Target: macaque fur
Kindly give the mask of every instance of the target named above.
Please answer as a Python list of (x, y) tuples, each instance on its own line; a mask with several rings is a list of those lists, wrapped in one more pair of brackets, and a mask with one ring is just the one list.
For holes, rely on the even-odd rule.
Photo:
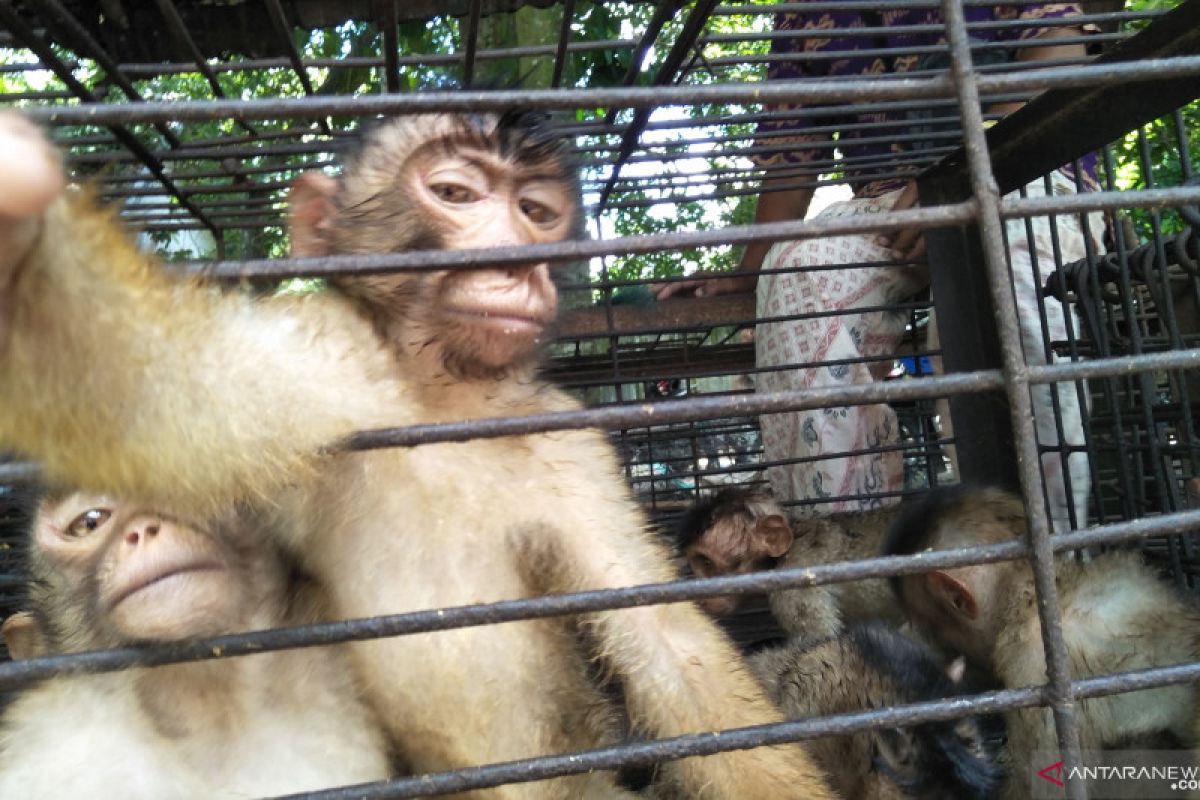
[[(6, 352), (0, 355), (0, 441), (40, 460), (51, 480), (147, 499), (159, 507), (202, 517), (233, 507), (254, 507), (258, 524), (294, 548), (328, 593), (333, 618), (351, 618), (525, 597), (549, 590), (599, 589), (662, 581), (673, 577), (666, 552), (650, 538), (603, 435), (585, 430), (332, 455), (327, 449), (356, 429), (574, 409), (577, 403), (536, 377), (537, 353), (556, 302), (546, 263), (468, 271), (340, 277), (331, 291), (302, 298), (255, 299), (169, 278), (158, 263), (131, 248), (112, 217), (70, 191), (38, 218), (14, 216), (0, 236), (14, 242), (34, 224), (40, 232), (0, 301), (13, 319)], [(316, 174), (300, 180), (291, 200), (293, 248), (298, 255), (383, 252), (425, 247), (458, 248), (553, 241), (566, 237), (576, 213), (573, 173), (558, 149), (522, 116), (444, 116), (398, 118), (374, 128), (339, 180)], [(589, 680), (572, 621), (554, 618), (353, 644), (350, 653), (371, 707), (378, 711), (405, 763), (417, 771), (438, 770), (593, 747), (611, 741), (607, 702)], [(632, 723), (663, 737), (780, 720), (724, 636), (690, 603), (583, 614), (581, 623), (605, 665), (622, 679)], [(679, 780), (698, 797), (829, 797), (821, 778), (798, 745), (680, 760)], [(498, 798), (616, 797), (622, 794), (609, 773), (592, 773), (470, 794)]]
[[(1057, 588), (1070, 674), (1074, 679), (1200, 660), (1200, 608), (1167, 585), (1133, 552), (1109, 552), (1083, 563), (1064, 557), (1056, 558)], [(1046, 682), (1045, 660), (1030, 564), (1022, 560), (942, 570), (897, 578), (894, 584), (906, 610), (930, 637), (990, 670), (1005, 688), (1021, 688)], [(936, 493), (904, 509), (893, 531), (888, 553), (907, 554), (926, 550), (1006, 541), (1026, 534), (1025, 508), (1020, 498), (998, 490), (962, 487)], [(1136, 746), (1139, 741), (1158, 742), (1166, 734), (1185, 746), (1193, 746), (1198, 693), (1194, 684), (1180, 684), (1077, 701), (1076, 708), (1083, 750)], [(1057, 752), (1058, 746), (1051, 710), (1041, 707), (1015, 710), (1006, 715), (1012, 763), (1006, 797), (1027, 796), (1034, 752)]]
[[(819, 586), (776, 592), (770, 596), (771, 609), (791, 636), (786, 642), (756, 651), (748, 660), (769, 694), (792, 719), (883, 708), (965, 694), (961, 659), (946, 670), (939, 655), (876, 617), (896, 617), (894, 595), (884, 579), (862, 586)], [(979, 800), (994, 797), (1002, 779), (996, 747), (978, 716), (956, 720), (807, 740), (805, 744), (840, 796), (874, 800)], [(877, 556), (896, 509), (789, 520), (783, 509), (766, 494), (735, 489), (722, 491), (706, 502), (695, 505), (676, 532), (692, 572), (703, 577), (746, 573), (758, 570)], [(736, 613), (744, 597), (714, 597), (700, 605), (719, 618)], [(838, 602), (848, 602), (851, 624), (844, 626)]]
[[(388, 778), (391, 760), (382, 732), (358, 697), (343, 649), (325, 647), (265, 653), (243, 658), (94, 675), (58, 676), (24, 691), (0, 720), (0, 796), (32, 798), (87, 797), (151, 799), (192, 797), (238, 798), (306, 791)], [(3, 631), (15, 658), (153, 642), (164, 642), (316, 621), (309, 582), (289, 568), (273, 544), (233, 527), (197, 528), (137, 505), (77, 493), (43, 501), (30, 534), (30, 611), (9, 617)]]
[[(699, 577), (744, 574), (765, 569), (799, 567), (878, 557), (897, 509), (892, 508), (805, 517), (787, 513), (768, 493), (728, 488), (694, 507), (682, 521), (676, 538), (691, 571)], [(781, 626), (790, 634), (818, 638), (838, 633), (845, 624), (881, 619), (899, 625), (903, 620), (886, 579), (866, 579), (823, 586), (779, 591), (769, 597), (770, 608)], [(729, 616), (740, 606), (740, 596), (710, 598), (700, 603), (713, 616)], [(832, 597), (832, 605), (823, 598)]]
[[(879, 621), (851, 626), (843, 633), (816, 643), (801, 636), (751, 655), (750, 664), (772, 697), (789, 717), (796, 719), (890, 707), (968, 694), (961, 659), (944, 669), (939, 657), (928, 648)], [(924, 723), (910, 727), (877, 729), (841, 736), (828, 736), (806, 741), (805, 746), (829, 776), (834, 789), (843, 797), (864, 800), (984, 800), (996, 796), (1003, 774), (997, 760), (996, 727), (974, 716), (955, 720)]]

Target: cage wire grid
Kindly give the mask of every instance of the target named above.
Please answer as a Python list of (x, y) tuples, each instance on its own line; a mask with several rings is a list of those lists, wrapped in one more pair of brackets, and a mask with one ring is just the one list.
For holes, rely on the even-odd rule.
[[(482, 39), (488, 18), (524, 5), (514, 0), (467, 0), (441, 3), (345, 2), (334, 21), (307, 4), (276, 0), (219, 7), (173, 0), (131, 3), (126, 35), (69, 0), (0, 0), (0, 75), (53, 75), (35, 87), (0, 95), (0, 101), (50, 126), (74, 175), (95, 181), (101, 199), (122, 205), (122, 220), (162, 242), (191, 231), (210, 235), (216, 260), (184, 265), (221, 279), (261, 281), (362, 272), (458, 269), (545, 260), (563, 265), (565, 306), (546, 374), (588, 402), (583, 410), (359, 432), (349, 448), (401, 447), (589, 426), (611, 431), (635, 492), (654, 517), (667, 523), (700, 493), (723, 485), (762, 487), (767, 463), (757, 431), (759, 415), (888, 402), (900, 416), (902, 441), (875, 448), (904, 452), (905, 496), (947, 480), (946, 450), (956, 445), (961, 478), (1020, 485), (1029, 507), (1030, 539), (923, 554), (336, 622), (155, 647), (54, 656), (0, 664), (0, 691), (66, 672), (104, 671), (728, 594), (748, 594), (1023, 557), (1033, 564), (1047, 658), (1047, 682), (1042, 686), (711, 734), (706, 733), (311, 793), (310, 797), (416, 797), (821, 736), (1038, 705), (1052, 709), (1067, 769), (1081, 759), (1073, 704), (1085, 698), (1200, 679), (1200, 663), (1083, 679), (1069, 674), (1055, 596), (1053, 554), (1083, 548), (1137, 545), (1184, 589), (1194, 588), (1197, 555), (1190, 533), (1200, 522), (1189, 495), (1200, 449), (1194, 412), (1200, 307), (1200, 188), (1194, 178), (1186, 111), (1200, 93), (1200, 0), (1188, 0), (1172, 10), (1126, 10), (1107, 0), (1084, 1), (1081, 17), (968, 23), (963, 11), (986, 0), (833, 0), (765, 5), (719, 5), (715, 0), (640, 2), (642, 27), (618, 38), (588, 39), (577, 22), (594, 4), (563, 0), (561, 24), (540, 44), (493, 48)], [(282, 227), (287, 185), (299, 171), (334, 166), (357, 121), (394, 113), (501, 110), (514, 105), (578, 113), (554, 123), (579, 163), (592, 239), (531, 246), (313, 259), (255, 257), (244, 235)], [(759, 317), (752, 295), (734, 294), (642, 305), (621, 302), (648, 281), (620, 267), (632, 257), (668, 254), (694, 265), (697, 253), (740, 245), (908, 229), (925, 230), (935, 295), (865, 310), (905, 315), (910, 323), (901, 351), (856, 360), (900, 373), (894, 381), (796, 391), (753, 393), (753, 378), (772, 368), (758, 367), (746, 331), (768, 322), (798, 321), (830, 313)], [(772, 41), (820, 37), (827, 31), (771, 29), (770, 18), (779, 12), (940, 8), (946, 46), (881, 48), (882, 29), (866, 24), (837, 32), (864, 41), (856, 56), (949, 55), (945, 69), (861, 79), (746, 80), (788, 57), (770, 50)], [(1109, 214), (1107, 251), (1056, 268), (1040, 302), (1071, 302), (1066, 341), (1046, 340), (1047, 364), (1029, 365), (1022, 354), (1005, 240), (1005, 221), (1099, 211)], [(846, 185), (857, 168), (883, 179), (920, 174), (921, 207), (863, 216), (715, 226), (702, 214), (689, 230), (613, 235), (619, 214), (670, 214), (690, 204), (729, 204), (758, 195), (764, 178), (777, 189)], [(1055, 40), (1086, 43), (1100, 58), (971, 66), (986, 50), (971, 34), (1026, 28), (1087, 25), (1087, 34)], [(1092, 484), (1088, 509), (1072, 509), (1072, 532), (1050, 535), (1040, 464), (1047, 451), (1086, 454)], [(1048, 383), (1083, 397), (1085, 445), (1048, 447), (1037, 442), (1028, 388)], [(1090, 152), (1100, 153), (1101, 191), (1026, 198), (1009, 193)], [(452, 89), (415, 85), (414, 75), (442, 74), (472, 87), (491, 64), (542, 58), (539, 88)], [(376, 26), (370, 54), (315, 55), (296, 35), (353, 17)], [(839, 132), (819, 159), (797, 166), (769, 161), (796, 146), (769, 123), (804, 118), (819, 132)], [(400, 32), (446, 13), (458, 52), (401, 52)], [(224, 76), (288, 75), (297, 97), (233, 97)], [(837, 151), (848, 135), (867, 143), (926, 141), (932, 146), (860, 159)], [(865, 108), (881, 113), (920, 112), (945, 130), (896, 132), (895, 121), (851, 120)], [(146, 88), (165, 75), (188, 76), (210, 99), (162, 100)], [(603, 87), (572, 71), (572, 57), (621, 54)], [(373, 94), (340, 95), (315, 79), (355, 70), (368, 75)], [(1123, 185), (1112, 144), (1132, 141), (1142, 188)], [(1025, 108), (985, 131), (987, 104), (1036, 96)], [(945, 351), (924, 340), (927, 310), (937, 305)], [(36, 465), (0, 464), (0, 482), (28, 481)], [(953, 399), (954, 436), (934, 421), (939, 398)], [(11, 560), (0, 587), (14, 600), (22, 579)], [(1162, 170), (1161, 141), (1174, 148), (1176, 173)], [(139, 25), (165, 31), (159, 42), (138, 42)], [(946, 374), (928, 375), (925, 360), (941, 356)], [(222, 122), (220, 134), (194, 135), (197, 125)], [(224, 45), (213, 29), (224, 21), (232, 32)], [(8, 528), (4, 545), (15, 550), (20, 535)], [(1085, 798), (1083, 786), (1069, 782), (1068, 797)], [(252, 47), (238, 40), (238, 30), (255, 31)], [(816, 64), (845, 54), (807, 53)]]

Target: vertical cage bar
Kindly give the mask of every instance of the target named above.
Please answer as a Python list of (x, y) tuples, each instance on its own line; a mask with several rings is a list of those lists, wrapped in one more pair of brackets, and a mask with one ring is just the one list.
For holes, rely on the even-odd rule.
[(563, 0), (562, 19), (559, 37), (555, 54), (553, 73), (551, 81), (551, 88), (559, 88), (565, 69), (565, 64), (569, 42), (571, 37), (571, 25), (573, 20), (575, 5), (575, 0)]
[(464, 87), (471, 87), (473, 84), (481, 14), (481, 0), (472, 0), (468, 17), (466, 30), (462, 34), (463, 55), (462, 60), (463, 83)]
[(1049, 705), (1053, 711), (1064, 768), (1067, 796), (1073, 800), (1086, 800), (1087, 791), (1082, 781), (1072, 778), (1071, 771), (1081, 765), (1082, 754), (1055, 580), (1054, 553), (1051, 546), (1046, 507), (1041, 489), (1042, 480), (1028, 376), (1020, 339), (1016, 304), (1005, 257), (1004, 226), (999, 213), (1001, 194), (991, 167), (963, 9), (960, 0), (941, 0), (951, 61), (950, 73), (954, 83), (961, 116), (972, 191), (978, 205), (978, 229), (993, 298), (997, 330), (1023, 493), (1026, 501), (1030, 553), (1047, 667)]
[[(58, 57), (48, 43), (35, 32), (14, 9), (10, 0), (0, 0), (0, 22), (26, 47), (35, 53), (37, 57), (85, 103), (94, 103), (95, 99), (87, 87), (75, 78), (69, 66)], [(108, 128), (118, 140), (146, 166), (169, 194), (173, 195), (188, 212), (216, 237), (220, 237), (219, 229), (173, 180), (167, 173), (161, 161), (138, 140), (126, 127), (113, 125)]]
[(398, 16), (396, 6), (396, 0), (375, 0), (374, 15), (382, 32), (385, 67), (385, 85), (389, 93), (395, 93), (401, 90), (399, 67)]

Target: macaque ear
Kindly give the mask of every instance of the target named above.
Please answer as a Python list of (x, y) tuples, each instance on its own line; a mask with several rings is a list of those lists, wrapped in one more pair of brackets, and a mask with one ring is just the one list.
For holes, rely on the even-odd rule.
[(288, 210), (292, 257), (311, 257), (327, 255), (331, 252), (328, 237), (335, 209), (333, 200), (339, 191), (338, 180), (319, 172), (305, 172), (294, 180), (288, 198)]
[(952, 610), (959, 616), (971, 620), (977, 619), (979, 611), (976, 599), (970, 589), (963, 582), (946, 572), (942, 571), (936, 571), (926, 574), (925, 579), (926, 588), (933, 598), (944, 606)]
[(777, 514), (773, 514), (758, 519), (755, 524), (755, 536), (762, 546), (762, 551), (773, 558), (780, 558), (789, 551), (794, 541), (794, 535), (785, 517)]
[(13, 660), (22, 660), (47, 654), (48, 649), (40, 628), (32, 612), (21, 611), (13, 614), (0, 627), (0, 633)]

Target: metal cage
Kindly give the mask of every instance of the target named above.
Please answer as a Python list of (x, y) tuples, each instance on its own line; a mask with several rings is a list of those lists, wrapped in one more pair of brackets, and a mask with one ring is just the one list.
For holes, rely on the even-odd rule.
[[(1198, 491), (1200, 360), (1200, 182), (1194, 174), (1196, 99), (1200, 94), (1200, 0), (1123, 10), (1110, 0), (1082, 0), (1082, 16), (1039, 21), (1042, 26), (1084, 25), (1089, 58), (1029, 65), (990, 63), (963, 11), (986, 0), (814, 0), (804, 3), (719, 5), (715, 0), (610, 3), (477, 0), (438, 3), (142, 0), (97, 4), (58, 0), (0, 0), (0, 101), (49, 126), (77, 177), (91, 179), (149, 244), (222, 278), (266, 287), (284, 279), (376, 269), (466, 268), (544, 258), (562, 264), (564, 311), (545, 372), (587, 402), (586, 411), (360, 432), (354, 448), (395, 447), (588, 426), (609, 430), (637, 497), (665, 525), (700, 495), (721, 486), (763, 486), (765, 462), (759, 415), (874, 403), (891, 403), (900, 421), (896, 441), (876, 446), (903, 453), (904, 487), (890, 492), (790, 502), (819, 512), (824, 501), (887, 501), (959, 478), (1021, 487), (1031, 515), (1029, 541), (818, 567), (339, 622), (155, 648), (119, 650), (0, 663), (0, 688), (7, 691), (62, 671), (114, 669), (610, 608), (858, 579), (1015, 558), (1032, 559), (1049, 665), (1046, 685), (945, 701), (618, 747), (409, 778), (312, 797), (415, 797), (851, 731), (1041, 704), (1053, 709), (1067, 766), (1081, 758), (1073, 703), (1081, 698), (1200, 679), (1200, 663), (1081, 680), (1068, 674), (1051, 555), (1081, 548), (1137, 546), (1186, 590), (1196, 586)], [(566, 113), (555, 123), (580, 162), (589, 236), (558, 244), (298, 263), (281, 255), (284, 191), (298, 171), (330, 166), (358, 123), (382, 114), (503, 109), (516, 104)], [(733, 247), (754, 242), (798, 241), (912, 227), (925, 230), (932, 289), (877, 309), (905, 319), (899, 349), (863, 360), (891, 380), (801, 391), (753, 392), (761, 373), (749, 332), (764, 321), (749, 293), (647, 303), (645, 285), (705, 266), (732, 266)], [(946, 45), (919, 52), (881, 47), (870, 24), (840, 31), (885, 58), (939, 55), (942, 65), (907, 75), (766, 82), (774, 41), (828, 35), (828, 31), (772, 29), (773, 14), (805, 10), (878, 11), (899, 6), (942, 9)], [(1106, 217), (1084, 259), (1055, 264), (1037, 302), (1071, 306), (1066, 337), (1042, 340), (1046, 364), (1026, 363), (1017, 324), (1004, 222), (1098, 213)], [(867, 166), (881, 176), (919, 174), (920, 207), (878, 214), (753, 225), (745, 221), (761, 180), (846, 188), (848, 170)], [(769, 158), (794, 146), (770, 124), (806, 116), (816, 121), (862, 109), (916, 113), (907, 133), (869, 123), (839, 123), (841, 136), (923, 139), (930, 146), (896, 151), (870, 165), (837, 152), (800, 166)], [(1041, 473), (1044, 453), (1086, 457), (1090, 501), (1071, 510), (1072, 531), (1051, 534)], [(1036, 433), (1029, 387), (1052, 384), (1079, 399), (1084, 443), (1048, 446)], [(1010, 194), (1093, 152), (1098, 154), (1099, 191), (1028, 196)], [(0, 549), (0, 598), (11, 612), (20, 603), (19, 521), (5, 516)], [(536, 9), (559, 19), (503, 46), (489, 44), (490, 31)], [(360, 34), (351, 53), (322, 51), (319, 31), (338, 24)], [(595, 38), (587, 21), (602, 12), (627, 17), (621, 38)], [(282, 95), (234, 96), (230, 76), (250, 76)], [(981, 108), (997, 100), (1031, 100), (995, 126)], [(36, 466), (12, 461), (0, 467), (0, 479), (14, 486), (36, 474)], [(937, 310), (943, 347), (931, 346), (926, 333), (930, 307)], [(954, 425), (951, 435), (936, 401), (948, 398)]]

